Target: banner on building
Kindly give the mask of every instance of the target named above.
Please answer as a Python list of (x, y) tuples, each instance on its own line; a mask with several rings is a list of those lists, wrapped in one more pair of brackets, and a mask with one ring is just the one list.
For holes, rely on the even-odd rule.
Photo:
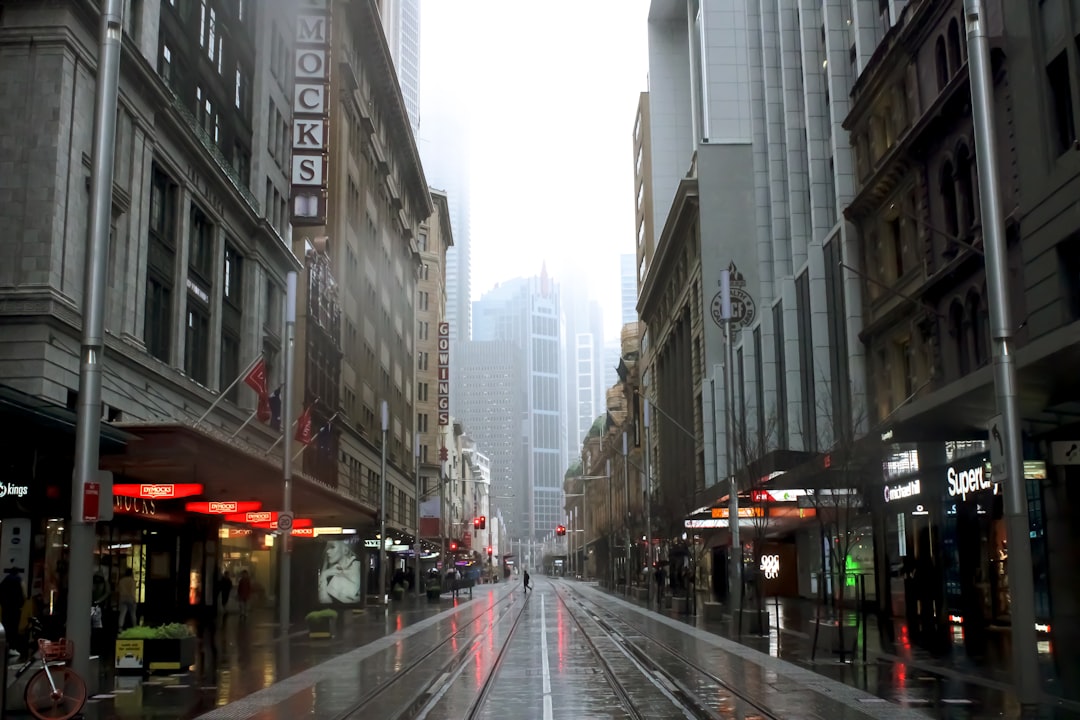
[(450, 338), (450, 324), (446, 321), (438, 323), (438, 337), (437, 394), (438, 426), (447, 426), (450, 422), (450, 407), (449, 403), (450, 393), (450, 373), (449, 360)]
[(291, 181), (292, 191), (292, 224), (296, 226), (322, 226), (326, 224), (327, 201), (330, 79), (331, 47), (330, 41), (331, 19), (331, 0), (303, 0), (297, 20), (294, 74)]

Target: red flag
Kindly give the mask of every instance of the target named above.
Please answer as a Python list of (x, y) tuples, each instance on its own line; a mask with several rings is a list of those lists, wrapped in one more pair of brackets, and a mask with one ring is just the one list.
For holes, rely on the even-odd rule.
[(268, 423), (271, 418), (271, 412), (266, 373), (265, 360), (261, 357), (244, 378), (244, 382), (258, 394), (258, 404), (256, 412), (257, 419), (261, 422)]
[(310, 445), (313, 439), (311, 416), (311, 409), (309, 405), (297, 419), (297, 427), (295, 436), (295, 440), (305, 445)]
[(264, 359), (260, 358), (247, 374), (244, 379), (245, 384), (252, 388), (260, 397), (268, 395), (266, 371), (266, 367)]

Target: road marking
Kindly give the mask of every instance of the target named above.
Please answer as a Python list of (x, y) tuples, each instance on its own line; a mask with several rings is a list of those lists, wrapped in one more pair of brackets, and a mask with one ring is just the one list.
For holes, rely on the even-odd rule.
[(548, 650), (546, 632), (545, 603), (545, 596), (541, 594), (541, 643), (542, 665), (543, 693), (543, 716), (544, 720), (553, 720), (553, 709), (551, 691), (550, 670), (548, 656)]

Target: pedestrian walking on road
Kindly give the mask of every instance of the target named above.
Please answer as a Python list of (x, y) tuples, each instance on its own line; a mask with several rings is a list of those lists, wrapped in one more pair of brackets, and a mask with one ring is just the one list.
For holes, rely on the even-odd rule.
[(527, 570), (524, 571), (523, 583), (524, 591), (527, 593), (531, 589), (530, 584), (530, 576)]

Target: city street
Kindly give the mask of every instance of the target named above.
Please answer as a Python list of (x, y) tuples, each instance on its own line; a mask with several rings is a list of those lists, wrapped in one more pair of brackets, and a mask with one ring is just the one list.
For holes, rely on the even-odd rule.
[[(345, 618), (335, 640), (311, 640), (296, 632), (285, 649), (273, 641), (270, 628), (229, 618), (211, 645), (206, 643), (194, 672), (164, 676), (107, 678), (111, 686), (92, 699), (85, 715), (90, 720), (184, 720), (197, 717), (225, 720), (320, 718), (545, 718), (564, 717), (663, 718), (884, 718), (941, 718), (963, 720), (1020, 717), (1009, 692), (880, 661), (838, 669), (835, 660), (811, 664), (799, 651), (777, 652), (775, 641), (746, 638), (743, 644), (721, 636), (717, 623), (711, 631), (610, 595), (591, 583), (534, 576), (534, 590), (526, 595), (519, 580), (480, 587), (456, 601), (444, 597), (439, 604), (411, 598), (382, 612), (374, 609)], [(1080, 714), (1046, 705), (1037, 717), (1051, 719), (1078, 718)], [(856, 687), (861, 676), (871, 692)]]

